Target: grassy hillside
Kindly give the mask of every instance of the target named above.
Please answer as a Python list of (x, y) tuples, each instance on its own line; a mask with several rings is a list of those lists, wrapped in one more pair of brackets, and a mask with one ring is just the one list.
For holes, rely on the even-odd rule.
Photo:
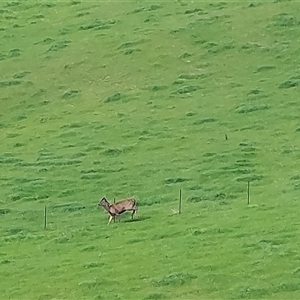
[[(238, 1), (210, 2), (176, 1), (162, 2), (140, 1), (106, 2), (70, 1), (17, 1), (0, 2), (0, 187), (0, 293), (4, 299), (281, 299), (296, 299), (300, 298), (299, 239), (298, 195), (300, 184), (300, 175), (297, 164), (300, 157), (299, 54), (300, 30), (300, 5), (295, 1)], [(111, 200), (134, 196), (139, 202), (139, 216), (133, 223), (128, 215), (122, 216), (121, 221), (107, 226), (108, 215), (97, 207), (98, 200), (105, 195)], [(182, 215), (173, 214), (172, 209), (177, 209), (179, 189), (183, 192)], [(43, 209), (46, 204), (48, 211), (48, 229), (43, 231)], [(251, 187), (251, 203), (247, 205), (247, 181)]]

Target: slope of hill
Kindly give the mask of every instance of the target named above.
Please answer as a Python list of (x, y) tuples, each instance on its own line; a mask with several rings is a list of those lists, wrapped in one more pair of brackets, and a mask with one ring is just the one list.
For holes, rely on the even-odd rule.
[[(300, 132), (298, 94), (300, 76), (298, 62), (300, 29), (299, 4), (290, 1), (212, 2), (169, 1), (91, 2), (74, 0), (61, 2), (51, 1), (4, 1), (0, 3), (0, 129), (0, 186), (0, 281), (0, 294), (7, 299), (239, 299), (296, 299), (300, 296), (298, 221), (300, 175), (297, 167), (300, 151)], [(135, 196), (139, 204), (139, 216), (135, 222), (128, 221), (128, 215), (121, 218), (121, 222), (107, 226), (107, 215), (96, 208), (98, 200), (105, 195), (110, 199)], [(182, 215), (173, 214), (171, 209), (177, 209), (179, 188), (183, 193)], [(43, 231), (43, 206), (48, 208), (48, 229)], [(247, 185), (250, 181), (250, 205), (247, 205)]]

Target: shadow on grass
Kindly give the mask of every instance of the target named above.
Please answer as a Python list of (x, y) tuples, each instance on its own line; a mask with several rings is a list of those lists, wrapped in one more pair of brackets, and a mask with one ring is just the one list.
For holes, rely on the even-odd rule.
[(141, 216), (137, 217), (134, 219), (130, 219), (124, 220), (122, 221), (121, 219), (121, 222), (129, 223), (133, 222), (137, 222), (146, 220), (152, 218), (149, 216)]

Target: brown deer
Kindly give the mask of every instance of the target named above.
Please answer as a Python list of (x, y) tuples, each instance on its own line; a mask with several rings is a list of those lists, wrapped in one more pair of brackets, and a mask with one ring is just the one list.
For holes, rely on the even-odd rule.
[(110, 204), (107, 199), (103, 197), (98, 204), (99, 207), (103, 207), (109, 214), (110, 215), (108, 224), (108, 226), (113, 219), (115, 220), (115, 217), (127, 211), (132, 211), (131, 219), (133, 219), (134, 213), (135, 215), (137, 211), (137, 207), (136, 200), (132, 198), (121, 200), (113, 204)]

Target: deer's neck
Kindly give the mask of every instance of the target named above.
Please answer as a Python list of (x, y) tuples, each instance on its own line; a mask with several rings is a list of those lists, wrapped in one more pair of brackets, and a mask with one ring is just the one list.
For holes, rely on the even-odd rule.
[(103, 205), (104, 209), (111, 215), (114, 215), (116, 213), (116, 209), (114, 208), (112, 204), (106, 203), (108, 204)]

